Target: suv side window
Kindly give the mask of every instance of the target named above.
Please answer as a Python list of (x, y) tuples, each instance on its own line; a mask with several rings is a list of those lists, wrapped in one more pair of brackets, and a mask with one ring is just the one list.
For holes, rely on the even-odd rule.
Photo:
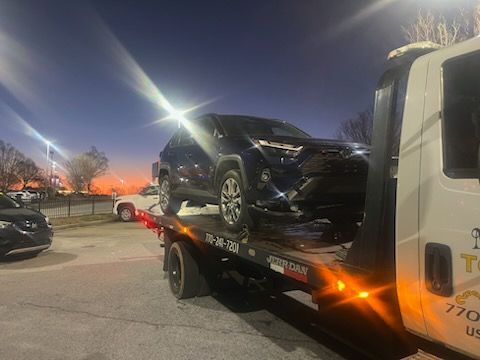
[(175, 132), (170, 141), (169, 144), (170, 147), (174, 147), (179, 145), (180, 131), (181, 131), (180, 129)]
[(218, 136), (218, 131), (214, 123), (210, 117), (206, 117), (198, 120), (198, 126), (203, 133), (205, 135), (211, 137)]
[(178, 144), (179, 146), (183, 146), (192, 145), (194, 142), (192, 135), (183, 125), (179, 132), (179, 140)]
[(480, 75), (480, 52), (476, 52), (448, 60), (443, 66), (443, 87), (444, 98), (442, 120), (443, 134), (443, 147), (444, 173), (450, 178), (478, 178), (479, 174), (480, 117)]

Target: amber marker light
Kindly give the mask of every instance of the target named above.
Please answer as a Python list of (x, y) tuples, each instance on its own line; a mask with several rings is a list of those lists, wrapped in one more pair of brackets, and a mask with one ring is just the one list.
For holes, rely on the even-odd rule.
[(369, 297), (369, 292), (366, 291), (362, 291), (358, 293), (358, 297), (364, 299)]
[(337, 290), (341, 292), (345, 290), (346, 286), (346, 285), (342, 280), (338, 280), (337, 283)]

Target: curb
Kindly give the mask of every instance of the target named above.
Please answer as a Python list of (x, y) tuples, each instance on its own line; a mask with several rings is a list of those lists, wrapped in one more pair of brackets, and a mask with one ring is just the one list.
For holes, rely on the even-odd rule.
[(113, 218), (111, 219), (99, 220), (87, 222), (78, 223), (63, 225), (53, 226), (54, 233), (55, 232), (60, 230), (64, 230), (74, 228), (85, 227), (89, 226), (105, 224), (110, 223), (117, 221), (117, 219)]

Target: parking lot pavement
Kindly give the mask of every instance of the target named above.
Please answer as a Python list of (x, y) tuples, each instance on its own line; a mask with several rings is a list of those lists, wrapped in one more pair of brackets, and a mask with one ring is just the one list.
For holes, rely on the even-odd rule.
[[(332, 342), (326, 340), (326, 346), (289, 323), (280, 319), (282, 311), (268, 311), (260, 303), (233, 290), (225, 294), (179, 301), (172, 296), (162, 269), (163, 250), (159, 246), (154, 234), (137, 223), (112, 223), (103, 225), (66, 230), (56, 233), (52, 248), (36, 258), (0, 264), (0, 359), (83, 359), (87, 360), (130, 359), (299, 359), (309, 358), (336, 359), (342, 358), (331, 350)], [(297, 311), (290, 318), (295, 319), (309, 316)]]

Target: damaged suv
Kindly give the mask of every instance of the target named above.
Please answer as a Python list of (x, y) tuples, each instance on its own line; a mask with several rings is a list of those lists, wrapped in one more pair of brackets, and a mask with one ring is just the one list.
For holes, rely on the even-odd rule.
[(160, 187), (160, 207), (165, 214), (173, 214), (179, 211), (182, 201), (189, 200), (202, 204), (218, 204), (220, 216), (227, 228), (233, 231), (241, 230), (244, 225), (251, 227), (257, 223), (260, 217), (306, 221), (323, 217), (334, 223), (354, 223), (362, 220), (368, 165), (369, 149), (366, 145), (333, 140), (314, 139), (305, 132), (286, 122), (249, 116), (208, 114), (191, 121), (183, 121), (180, 127), (160, 154), (159, 181)]

